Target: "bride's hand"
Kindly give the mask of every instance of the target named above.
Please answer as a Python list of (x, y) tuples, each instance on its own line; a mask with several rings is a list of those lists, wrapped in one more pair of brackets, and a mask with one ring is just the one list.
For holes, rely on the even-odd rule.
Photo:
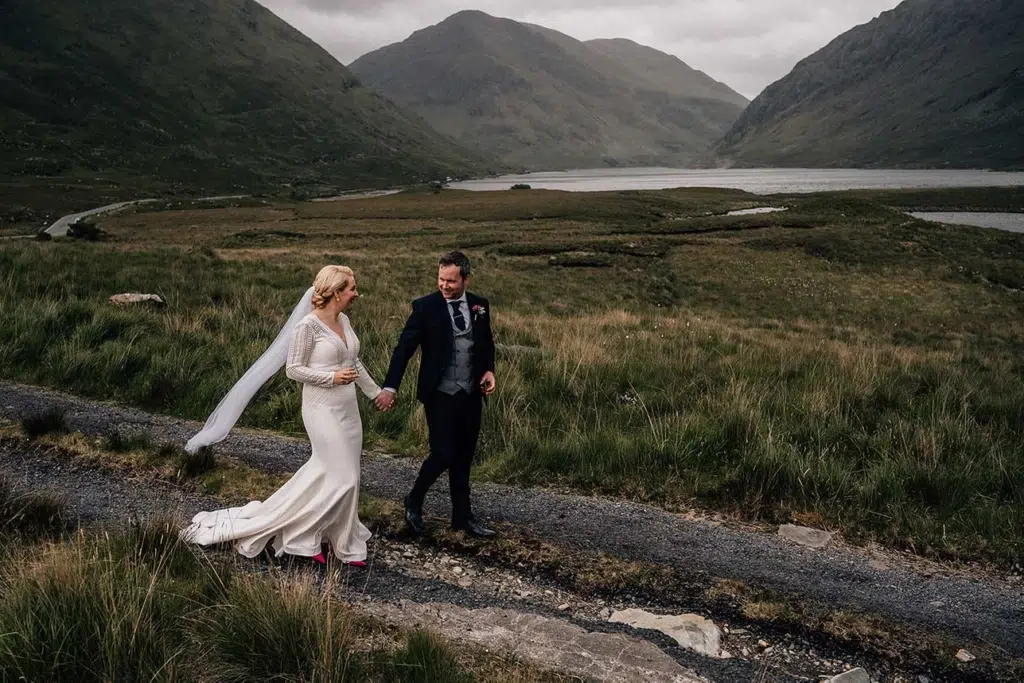
[(358, 378), (358, 372), (353, 368), (345, 368), (334, 373), (334, 385), (346, 385), (351, 383)]

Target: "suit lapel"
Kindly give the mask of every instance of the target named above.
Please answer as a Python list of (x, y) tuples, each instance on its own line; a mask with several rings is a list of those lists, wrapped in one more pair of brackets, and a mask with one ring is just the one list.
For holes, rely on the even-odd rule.
[(469, 316), (469, 323), (471, 326), (474, 345), (478, 340), (479, 326), (475, 323), (477, 322), (474, 318), (474, 313), (473, 308), (479, 302), (479, 298), (467, 292), (467, 305)]
[(451, 317), (448, 310), (448, 305), (447, 301), (439, 291), (436, 298), (437, 302), (437, 313), (439, 321), (445, 331), (445, 338), (450, 347), (454, 345), (454, 332)]

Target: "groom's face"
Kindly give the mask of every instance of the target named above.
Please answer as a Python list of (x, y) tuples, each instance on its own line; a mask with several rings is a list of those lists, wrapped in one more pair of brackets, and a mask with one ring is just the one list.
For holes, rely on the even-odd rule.
[(462, 296), (469, 282), (469, 277), (462, 278), (460, 269), (457, 265), (439, 266), (438, 281), (438, 285), (439, 289), (445, 298), (449, 300), (457, 299)]

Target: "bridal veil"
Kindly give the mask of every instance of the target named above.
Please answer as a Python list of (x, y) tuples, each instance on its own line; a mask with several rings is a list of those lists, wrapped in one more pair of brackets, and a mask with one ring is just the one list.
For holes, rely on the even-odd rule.
[(310, 286), (296, 305), (286, 323), (270, 346), (243, 375), (222, 399), (205, 423), (204, 427), (187, 442), (185, 447), (187, 452), (194, 453), (203, 447), (217, 443), (225, 439), (254, 395), (286, 362), (293, 329), (299, 321), (313, 310), (311, 298), (314, 289)]

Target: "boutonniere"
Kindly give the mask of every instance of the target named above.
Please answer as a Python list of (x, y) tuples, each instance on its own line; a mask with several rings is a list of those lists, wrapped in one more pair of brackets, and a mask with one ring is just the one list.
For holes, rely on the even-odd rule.
[(478, 318), (486, 315), (486, 308), (479, 304), (475, 304), (471, 308), (474, 318)]

